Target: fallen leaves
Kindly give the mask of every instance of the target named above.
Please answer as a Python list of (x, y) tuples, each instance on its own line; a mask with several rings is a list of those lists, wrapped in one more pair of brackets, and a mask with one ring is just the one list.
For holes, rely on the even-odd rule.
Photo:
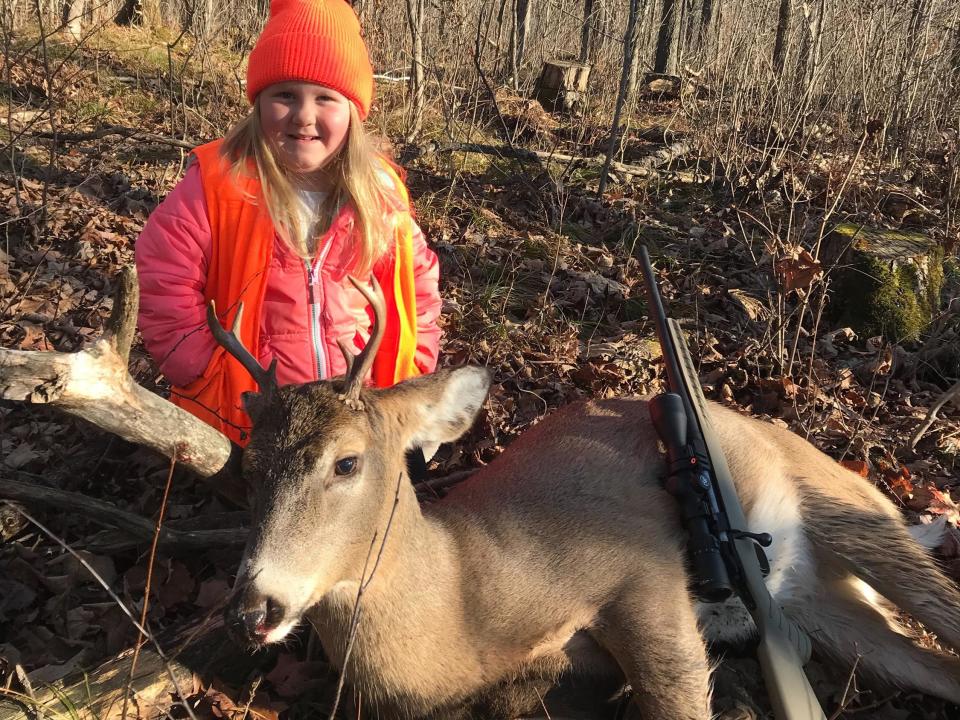
[(862, 460), (852, 460), (846, 459), (840, 461), (840, 465), (866, 479), (869, 475), (869, 467), (868, 463)]
[(792, 248), (789, 254), (777, 259), (775, 266), (781, 286), (786, 293), (809, 288), (813, 282), (822, 276), (823, 270), (822, 264), (809, 253), (805, 248)]

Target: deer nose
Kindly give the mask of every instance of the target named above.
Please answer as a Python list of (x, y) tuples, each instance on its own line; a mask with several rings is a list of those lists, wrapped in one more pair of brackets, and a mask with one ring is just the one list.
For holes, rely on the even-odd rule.
[(285, 615), (285, 608), (280, 602), (269, 596), (259, 596), (252, 597), (248, 595), (239, 598), (229, 605), (225, 613), (225, 620), (228, 627), (239, 639), (261, 645), (266, 643), (266, 639), (270, 632), (280, 625)]

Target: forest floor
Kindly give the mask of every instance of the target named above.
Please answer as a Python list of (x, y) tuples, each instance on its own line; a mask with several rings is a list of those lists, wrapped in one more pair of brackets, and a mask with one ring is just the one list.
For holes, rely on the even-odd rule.
[[(442, 264), (442, 365), (483, 364), (495, 375), (489, 401), (474, 429), (456, 444), (442, 448), (429, 469), (433, 478), (484, 465), (549, 411), (580, 398), (649, 393), (663, 387), (659, 353), (645, 306), (637, 250), (649, 246), (669, 313), (683, 322), (707, 396), (791, 429), (884, 489), (913, 524), (944, 516), (956, 526), (960, 488), (960, 408), (948, 404), (914, 449), (908, 442), (949, 383), (934, 372), (898, 374), (894, 359), (915, 356), (922, 343), (891, 344), (824, 321), (814, 333), (804, 295), (815, 274), (801, 253), (775, 259), (773, 239), (789, 208), (770, 191), (741, 196), (731, 184), (702, 182), (695, 163), (683, 161), (613, 185), (597, 199), (597, 169), (446, 152), (405, 163), (419, 221)], [(0, 344), (12, 349), (75, 351), (99, 337), (111, 309), (118, 271), (133, 261), (133, 244), (149, 213), (182, 175), (186, 149), (172, 142), (171, 119), (194, 143), (213, 138), (246, 110), (229, 60), (212, 64), (173, 88), (160, 79), (167, 59), (148, 35), (126, 30), (104, 37), (94, 48), (60, 58), (55, 83), (37, 84), (44, 71), (29, 53), (7, 59), (0, 91), (0, 138), (5, 146), (0, 183)], [(0, 560), (0, 680), (29, 708), (29, 694), (99, 665), (134, 644), (137, 633), (119, 606), (81, 565), (46, 532), (5, 510)], [(0, 404), (0, 473), (13, 480), (84, 494), (145, 518), (156, 518), (169, 469), (169, 461), (41, 405)], [(198, 674), (188, 694), (201, 717), (311, 717), (328, 709), (333, 674), (304, 635), (304, 642), (262, 654), (257, 675)], [(147, 620), (158, 637), (213, 616), (224, 602), (241, 551), (235, 547), (161, 552), (155, 559)], [(37, 506), (29, 512), (86, 559), (127, 606), (139, 614), (150, 557), (144, 544), (70, 509)], [(814, 659), (809, 670), (828, 716), (937, 720), (956, 716), (957, 709), (912, 692), (878, 692), (853, 680), (854, 670)], [(502, 90), (497, 103), (515, 144), (581, 156), (597, 152), (608, 131), (585, 120), (553, 116)], [(834, 217), (890, 228), (911, 226), (949, 245), (938, 213), (884, 214), (881, 198), (904, 190), (905, 181), (891, 173), (888, 180), (850, 182)], [(177, 472), (165, 522), (182, 529), (235, 524), (243, 511), (185, 472)], [(642, 98), (625, 151), (626, 162), (648, 156), (665, 144), (649, 137), (668, 125), (675, 139), (688, 133), (679, 99)], [(766, 712), (755, 661), (733, 652), (724, 662), (717, 694), (720, 709), (754, 698), (758, 718)], [(381, 87), (374, 122), (395, 138), (401, 114), (397, 86)], [(163, 394), (166, 384), (138, 342), (130, 357), (130, 373), (144, 386)], [(937, 554), (950, 576), (960, 580), (960, 536), (952, 527)], [(495, 130), (500, 121), (490, 104), (474, 139), (503, 145)], [(826, 176), (850, 155), (839, 142), (821, 151)], [(825, 203), (812, 180), (803, 210), (812, 218)], [(55, 101), (59, 144), (52, 158), (48, 107)], [(927, 206), (936, 206), (936, 191), (912, 178)], [(129, 135), (93, 133), (110, 125), (133, 129)], [(77, 710), (48, 708), (47, 717), (73, 717)]]

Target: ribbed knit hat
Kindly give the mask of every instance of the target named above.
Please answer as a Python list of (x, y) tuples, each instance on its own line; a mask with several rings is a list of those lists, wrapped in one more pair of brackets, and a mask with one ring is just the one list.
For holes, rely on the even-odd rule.
[(358, 109), (361, 119), (365, 119), (369, 111), (373, 92), (373, 73), (356, 14), (346, 0), (272, 0), (270, 16), (250, 56), (247, 77), (247, 97), (252, 104), (261, 90), (274, 83), (292, 80), (300, 80), (317, 83), (336, 90), (351, 100)]

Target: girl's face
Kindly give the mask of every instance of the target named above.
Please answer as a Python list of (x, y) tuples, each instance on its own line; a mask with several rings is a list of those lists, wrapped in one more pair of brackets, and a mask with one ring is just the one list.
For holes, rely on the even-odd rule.
[(287, 169), (299, 174), (312, 174), (323, 169), (337, 154), (345, 144), (350, 122), (350, 101), (337, 91), (317, 84), (301, 81), (288, 81), (270, 85), (261, 94), (259, 101), (259, 118), (264, 134), (273, 145), (280, 161)]

